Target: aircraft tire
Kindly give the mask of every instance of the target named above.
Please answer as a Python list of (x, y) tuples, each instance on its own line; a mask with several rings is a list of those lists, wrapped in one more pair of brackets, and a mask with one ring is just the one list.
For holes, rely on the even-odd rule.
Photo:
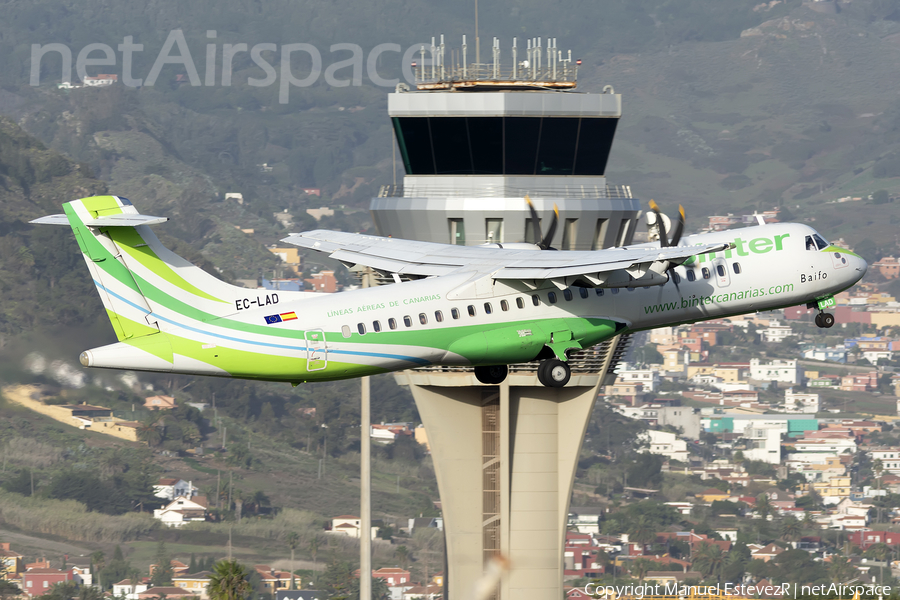
[(564, 387), (570, 379), (571, 373), (568, 364), (557, 359), (547, 359), (542, 362), (538, 369), (538, 376), (539, 380), (544, 386), (557, 388)]
[(829, 313), (821, 313), (821, 319), (822, 327), (827, 328), (831, 328), (835, 322), (835, 318), (833, 314)]
[(508, 366), (504, 365), (494, 365), (490, 366), (476, 366), (474, 369), (474, 373), (479, 382), (488, 385), (496, 385), (502, 383), (507, 377), (509, 370)]

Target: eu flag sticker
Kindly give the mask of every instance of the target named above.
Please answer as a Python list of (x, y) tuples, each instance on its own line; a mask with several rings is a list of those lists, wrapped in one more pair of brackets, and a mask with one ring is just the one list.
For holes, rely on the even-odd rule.
[(266, 316), (264, 317), (266, 324), (273, 324), (282, 322), (282, 318), (279, 314), (275, 314), (275, 315)]

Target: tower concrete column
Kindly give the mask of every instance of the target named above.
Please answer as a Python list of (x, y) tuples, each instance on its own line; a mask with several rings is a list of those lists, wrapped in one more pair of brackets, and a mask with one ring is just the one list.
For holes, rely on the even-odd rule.
[(513, 371), (501, 385), (481, 385), (469, 370), (431, 369), (408, 371), (396, 375), (399, 384), (410, 386), (428, 437), (441, 497), (448, 567), (444, 575), (446, 600), (468, 600), (491, 559), (503, 555), (509, 565), (493, 598), (505, 600), (559, 600), (564, 576), (562, 562), (568, 510), (579, 454), (603, 374), (617, 355), (618, 337), (602, 347), (602, 369), (594, 362), (592, 372), (573, 372), (571, 382), (564, 388), (541, 387), (533, 370)]

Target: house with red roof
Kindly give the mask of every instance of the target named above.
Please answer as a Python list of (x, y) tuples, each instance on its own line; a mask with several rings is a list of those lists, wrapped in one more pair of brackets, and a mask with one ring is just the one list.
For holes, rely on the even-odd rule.
[(21, 588), (26, 595), (30, 597), (40, 596), (48, 593), (50, 588), (59, 583), (70, 581), (74, 581), (74, 576), (71, 570), (64, 571), (59, 569), (51, 568), (33, 568), (24, 572), (22, 576), (22, 583)]

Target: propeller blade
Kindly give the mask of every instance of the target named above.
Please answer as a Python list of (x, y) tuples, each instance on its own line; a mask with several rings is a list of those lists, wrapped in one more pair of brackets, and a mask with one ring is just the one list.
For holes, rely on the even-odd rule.
[(535, 208), (529, 196), (526, 193), (525, 199), (527, 203), (531, 216), (533, 231), (533, 239), (534, 243), (540, 246), (542, 242), (542, 233), (540, 225), (540, 221)]
[(559, 218), (559, 213), (557, 205), (554, 203), (554, 214), (550, 226), (546, 235), (540, 242), (539, 247), (544, 250), (551, 249), (550, 245), (556, 230)]
[(677, 246), (679, 242), (684, 229), (685, 221), (685, 212), (682, 205), (679, 205), (679, 218), (676, 224), (673, 229), (673, 233), (672, 238), (670, 244), (672, 246)]
[(655, 201), (651, 199), (649, 203), (650, 209), (654, 212), (656, 219), (656, 225), (659, 238), (660, 246), (664, 248), (669, 246), (667, 234), (660, 210)]

